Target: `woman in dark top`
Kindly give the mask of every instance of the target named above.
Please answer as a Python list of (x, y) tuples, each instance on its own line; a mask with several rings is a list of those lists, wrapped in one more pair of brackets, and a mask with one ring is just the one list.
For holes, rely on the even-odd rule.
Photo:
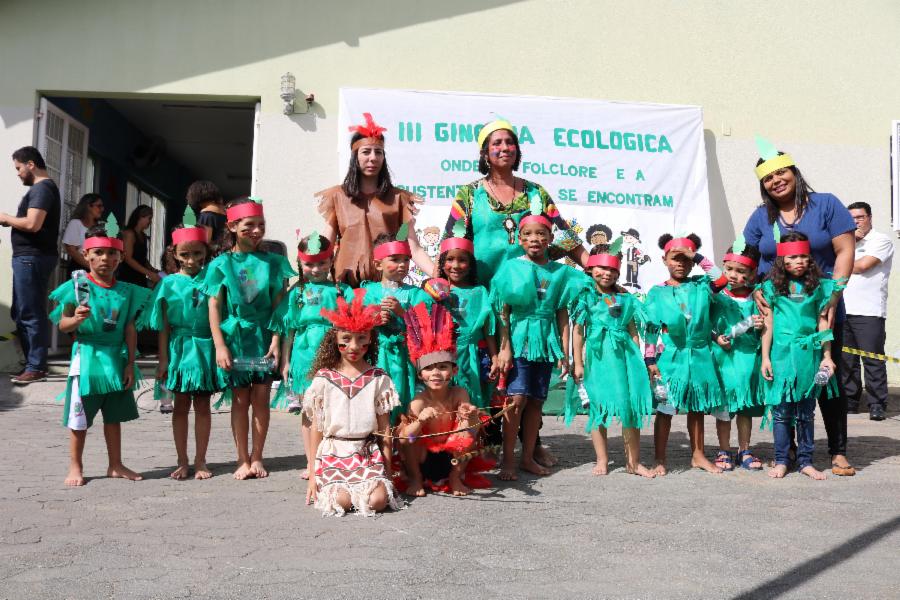
[(140, 205), (132, 211), (122, 232), (122, 237), (125, 249), (124, 258), (117, 275), (118, 280), (138, 285), (152, 287), (159, 281), (158, 271), (150, 263), (148, 259), (148, 237), (145, 233), (152, 223), (153, 213), (151, 207), (144, 205)]
[(208, 232), (210, 243), (216, 251), (219, 247), (227, 222), (222, 195), (217, 186), (212, 181), (200, 180), (192, 183), (187, 190), (186, 197), (187, 202), (197, 216), (198, 225), (205, 228)]

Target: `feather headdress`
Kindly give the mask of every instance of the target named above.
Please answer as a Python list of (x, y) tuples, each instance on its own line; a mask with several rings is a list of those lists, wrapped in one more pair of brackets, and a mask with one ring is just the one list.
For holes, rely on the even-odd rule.
[(370, 113), (362, 113), (365, 120), (365, 125), (355, 125), (348, 127), (349, 131), (362, 135), (363, 137), (352, 144), (351, 149), (355, 151), (362, 145), (372, 145), (370, 144), (384, 146), (384, 133), (386, 129), (376, 123)]
[(88, 250), (94, 248), (110, 248), (124, 252), (124, 244), (122, 240), (117, 237), (119, 233), (119, 228), (117, 220), (114, 214), (110, 213), (109, 217), (105, 225), (106, 236), (95, 236), (86, 238), (82, 246), (82, 250)]
[(529, 213), (522, 218), (519, 223), (519, 229), (529, 223), (537, 223), (542, 225), (552, 232), (552, 223), (548, 217), (543, 211), (543, 201), (539, 194), (529, 194)]
[(441, 243), (439, 249), (440, 255), (454, 249), (460, 249), (474, 255), (474, 245), (472, 241), (466, 238), (467, 228), (464, 218), (456, 219), (451, 231), (452, 237), (445, 238)]
[(417, 371), (440, 362), (456, 362), (457, 353), (452, 316), (449, 311), (441, 304), (436, 304), (432, 306), (430, 315), (426, 303), (419, 303), (405, 313), (404, 318), (407, 327), (406, 340), (410, 359)]
[(206, 229), (196, 226), (197, 221), (196, 214), (189, 205), (185, 210), (182, 220), (182, 227), (175, 229), (172, 233), (172, 244), (176, 246), (182, 243), (195, 241), (207, 244), (209, 237)]
[(623, 237), (619, 236), (616, 240), (611, 243), (606, 251), (591, 255), (588, 259), (587, 268), (591, 268), (601, 266), (620, 270), (621, 262), (620, 254), (623, 241)]
[(752, 269), (756, 269), (758, 265), (752, 258), (742, 255), (747, 246), (743, 235), (738, 235), (733, 244), (730, 252), (725, 255), (723, 260), (735, 262), (749, 267)]
[(795, 165), (793, 158), (788, 154), (779, 154), (775, 146), (768, 140), (757, 135), (755, 140), (760, 157), (763, 162), (754, 169), (759, 180), (762, 180), (770, 174), (778, 170)]
[(320, 314), (326, 319), (331, 322), (335, 329), (356, 333), (364, 333), (381, 324), (380, 309), (379, 305), (364, 306), (363, 302), (367, 291), (363, 289), (355, 289), (353, 303), (348, 303), (343, 297), (337, 296), (337, 310), (321, 309)]

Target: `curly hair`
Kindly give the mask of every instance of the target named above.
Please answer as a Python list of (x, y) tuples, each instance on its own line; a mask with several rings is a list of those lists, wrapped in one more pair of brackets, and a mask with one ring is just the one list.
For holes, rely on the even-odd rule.
[[(658, 245), (660, 249), (665, 250), (665, 245), (673, 239), (675, 239), (673, 235), (667, 233), (662, 235), (658, 240)], [(682, 237), (689, 239), (695, 244), (696, 250), (700, 249), (702, 245), (702, 241), (700, 237), (692, 233)]]
[(595, 224), (588, 227), (585, 237), (589, 243), (594, 234), (599, 233), (603, 233), (606, 237), (609, 243), (611, 242), (613, 237), (611, 228), (603, 224)]
[[(771, 280), (778, 295), (786, 296), (790, 295), (790, 283), (793, 279), (791, 275), (786, 270), (783, 257), (778, 256), (775, 260), (768, 274), (767, 279)], [(809, 266), (806, 272), (798, 281), (803, 284), (803, 289), (806, 294), (811, 294), (818, 286), (820, 281), (824, 276), (823, 272), (811, 256)], [(808, 241), (807, 235), (797, 232), (793, 232), (785, 235), (781, 238), (781, 242)]]
[[(312, 379), (320, 369), (324, 368), (331, 369), (336, 369), (341, 363), (342, 358), (337, 346), (337, 329), (331, 328), (326, 333), (317, 351), (311, 367), (308, 373), (308, 378)], [(378, 346), (377, 335), (373, 329), (370, 333), (370, 345), (363, 359), (372, 366), (377, 362), (378, 352)]]
[[(468, 272), (465, 277), (463, 283), (472, 286), (477, 285), (477, 267), (475, 257), (471, 254), (467, 252), (470, 259)], [(449, 250), (440, 254), (438, 260), (438, 277), (450, 280), (446, 273), (444, 267)]]
[(188, 188), (186, 194), (187, 203), (196, 213), (200, 212), (202, 208), (210, 204), (222, 204), (222, 195), (215, 183), (205, 180), (199, 180), (193, 182)]

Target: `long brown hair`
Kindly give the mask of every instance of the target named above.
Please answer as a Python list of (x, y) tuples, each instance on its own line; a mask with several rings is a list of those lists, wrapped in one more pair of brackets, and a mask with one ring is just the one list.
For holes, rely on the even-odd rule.
[[(308, 373), (308, 378), (312, 379), (320, 369), (336, 369), (341, 363), (341, 357), (337, 343), (337, 329), (331, 328), (326, 333), (317, 351), (311, 367)], [(370, 345), (363, 359), (372, 366), (377, 362), (378, 352), (378, 347), (377, 334), (374, 330), (370, 330)]]
[[(790, 283), (792, 279), (791, 275), (787, 272), (784, 263), (784, 257), (778, 256), (775, 260), (768, 274), (767, 278), (772, 281), (777, 294), (785, 296), (790, 295)], [(810, 256), (810, 263), (806, 273), (798, 280), (802, 284), (805, 293), (809, 295), (815, 291), (824, 275), (817, 263)], [(808, 241), (807, 235), (797, 232), (791, 232), (781, 237), (781, 242)]]

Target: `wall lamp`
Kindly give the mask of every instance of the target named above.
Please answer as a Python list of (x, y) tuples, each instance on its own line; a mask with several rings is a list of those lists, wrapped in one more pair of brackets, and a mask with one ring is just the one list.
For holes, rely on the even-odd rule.
[[(296, 90), (296, 81), (293, 73), (287, 72), (281, 76), (280, 98), (283, 100), (283, 112), (286, 116), (295, 113), (294, 107)], [(307, 109), (303, 114), (309, 112), (309, 108), (315, 100), (314, 94), (310, 93), (305, 98)]]

